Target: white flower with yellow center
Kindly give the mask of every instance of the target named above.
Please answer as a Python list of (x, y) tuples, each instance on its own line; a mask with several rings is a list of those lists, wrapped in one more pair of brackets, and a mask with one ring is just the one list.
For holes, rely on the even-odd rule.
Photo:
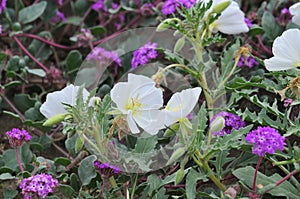
[(200, 94), (202, 90), (199, 86), (195, 88), (187, 89), (180, 92), (175, 93), (168, 102), (166, 106), (162, 111), (163, 112), (162, 116), (164, 117), (164, 125), (169, 126), (173, 124), (178, 121), (185, 119), (188, 114), (193, 110), (198, 101)]
[(122, 114), (126, 115), (128, 126), (133, 134), (136, 134), (140, 132), (138, 126), (145, 130), (148, 134), (156, 134), (162, 128), (162, 124), (159, 120), (159, 115), (160, 109), (163, 105), (163, 94), (161, 89), (155, 87), (155, 82), (151, 79), (142, 75), (128, 74), (128, 82), (120, 82), (115, 85), (110, 92), (112, 101), (116, 104), (117, 108)]
[(290, 13), (293, 15), (292, 22), (300, 26), (300, 2), (293, 4), (289, 9)]
[[(72, 83), (61, 90), (57, 91), (47, 94), (46, 101), (44, 102), (40, 108), (40, 112), (47, 118), (50, 118), (59, 114), (63, 114), (67, 113), (67, 111), (64, 104), (67, 104), (73, 106), (76, 104), (76, 98), (80, 87), (78, 86), (74, 86)], [(86, 89), (83, 89), (83, 97), (84, 101), (87, 100), (87, 99), (90, 94)]]
[(289, 29), (284, 32), (281, 36), (277, 37), (274, 41), (272, 49), (274, 56), (269, 59), (264, 60), (264, 63), (267, 70), (272, 71), (276, 71), (292, 69), (300, 66), (300, 30), (298, 29)]

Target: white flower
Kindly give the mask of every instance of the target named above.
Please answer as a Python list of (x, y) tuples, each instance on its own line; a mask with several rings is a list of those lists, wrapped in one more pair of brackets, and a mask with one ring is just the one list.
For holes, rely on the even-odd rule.
[(166, 108), (162, 110), (164, 119), (164, 125), (169, 126), (182, 119), (186, 117), (194, 108), (198, 101), (200, 94), (202, 90), (199, 86), (195, 88), (187, 89), (180, 92), (175, 93), (168, 102)]
[[(66, 86), (64, 89), (47, 94), (46, 100), (42, 105), (40, 108), (40, 112), (47, 118), (50, 118), (58, 114), (62, 114), (67, 113), (67, 112), (63, 103), (66, 104), (73, 106), (76, 104), (76, 99), (78, 93), (79, 87), (80, 86), (75, 86), (73, 84)], [(83, 98), (85, 101), (88, 97), (90, 93), (85, 89), (83, 89)]]
[(272, 71), (288, 70), (300, 66), (300, 30), (296, 29), (291, 29), (287, 30), (280, 36), (275, 39), (273, 44), (272, 51), (274, 55), (272, 58), (264, 60), (264, 63), (267, 70)]
[[(230, 5), (222, 12), (218, 19), (211, 24), (212, 31), (215, 32), (219, 31), (226, 34), (238, 34), (249, 31), (249, 29), (247, 25), (244, 20), (245, 16), (244, 12), (240, 10), (239, 6), (235, 1), (231, 1)], [(224, 0), (213, 0), (213, 3), (210, 9), (206, 12), (206, 17), (210, 11), (211, 12), (214, 7), (215, 6), (220, 3), (224, 2)], [(203, 3), (207, 3), (210, 1), (206, 0), (202, 0)]]
[(294, 15), (292, 19), (292, 22), (300, 26), (300, 2), (293, 4), (289, 9), (290, 13), (293, 15)]
[(128, 82), (120, 82), (115, 85), (110, 92), (112, 101), (116, 103), (117, 109), (127, 116), (127, 122), (130, 129), (133, 134), (136, 134), (140, 132), (138, 126), (142, 128), (150, 134), (157, 134), (158, 130), (162, 128), (162, 124), (159, 121), (159, 110), (163, 105), (163, 97), (162, 90), (155, 87), (155, 82), (151, 79), (142, 75), (128, 74)]

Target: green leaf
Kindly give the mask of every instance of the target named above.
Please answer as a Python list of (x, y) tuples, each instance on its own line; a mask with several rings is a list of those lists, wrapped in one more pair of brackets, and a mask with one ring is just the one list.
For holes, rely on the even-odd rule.
[(10, 173), (2, 173), (0, 176), (0, 180), (6, 180), (15, 179), (16, 177), (11, 175)]
[(92, 179), (96, 177), (96, 174), (97, 176), (93, 163), (94, 165), (94, 161), (98, 159), (97, 158), (95, 155), (90, 155), (82, 160), (78, 169), (78, 174), (81, 181), (83, 185), (88, 185), (91, 181)]
[(145, 138), (141, 138), (137, 139), (137, 140), (134, 151), (137, 153), (146, 153), (150, 152), (155, 149), (156, 143), (157, 145), (157, 136), (150, 136), (152, 137)]
[(95, 36), (101, 35), (102, 34), (106, 32), (104, 31), (106, 31), (104, 27), (100, 26), (94, 26), (96, 27), (91, 27), (90, 29), (92, 34)]
[(79, 68), (82, 63), (82, 54), (77, 50), (71, 50), (66, 59), (66, 65), (69, 71), (72, 71), (76, 69), (80, 69)]
[(65, 166), (69, 165), (71, 162), (68, 158), (60, 157), (56, 158), (55, 157), (54, 161), (57, 165), (58, 164)]
[(0, 52), (0, 63), (7, 57), (6, 53)]
[(3, 193), (3, 198), (7, 199), (11, 199), (15, 198), (18, 194), (18, 191), (17, 190), (5, 189)]
[(13, 101), (16, 106), (20, 111), (24, 113), (27, 110), (32, 107), (34, 107), (35, 104), (37, 100), (34, 98), (33, 98), (28, 94), (24, 94), (20, 93), (22, 94), (16, 94), (13, 99)]
[(206, 181), (207, 180), (206, 175), (199, 173), (194, 169), (192, 168), (189, 172), (186, 178), (186, 193), (187, 199), (192, 199), (196, 198), (196, 189), (197, 181), (201, 179)]
[(207, 127), (207, 123), (208, 119), (206, 107), (205, 103), (203, 103), (198, 113), (197, 118), (193, 124), (192, 130), (195, 137), (195, 139), (194, 139), (196, 142), (194, 146), (195, 147), (198, 149), (200, 149), (204, 140), (204, 134), (205, 130)]
[(252, 26), (249, 31), (248, 33), (254, 36), (257, 35), (261, 34), (263, 32), (263, 28), (255, 24), (253, 25)]
[(47, 4), (47, 2), (43, 1), (42, 2), (35, 4), (32, 5), (24, 8), (20, 10), (19, 15), (19, 22), (23, 24), (26, 24), (34, 21), (42, 15), (46, 8)]
[(265, 34), (268, 38), (269, 39), (273, 41), (276, 37), (280, 35), (282, 30), (278, 23), (276, 21), (274, 17), (271, 12), (267, 11), (265, 11), (262, 17), (262, 27), (265, 33)]
[(44, 70), (40, 69), (27, 69), (27, 72), (34, 75), (41, 77), (45, 77), (46, 76), (46, 72)]
[(70, 185), (74, 190), (78, 192), (80, 189), (80, 182), (78, 176), (74, 173), (72, 173), (70, 177)]
[[(274, 196), (284, 196), (288, 198), (286, 199), (294, 199), (299, 198), (299, 193), (297, 189), (288, 181), (284, 181), (282, 184), (276, 187), (268, 193)], [(233, 175), (235, 176), (241, 181), (249, 187), (252, 187), (255, 169), (253, 167), (247, 166), (247, 167), (237, 169), (237, 170), (233, 171)], [(282, 177), (278, 174), (277, 173), (272, 175), (273, 176), (267, 176), (263, 174), (260, 172), (258, 172), (257, 179), (257, 184), (259, 184), (263, 185), (263, 187), (267, 186), (271, 184), (277, 184), (275, 183), (282, 179)]]
[(71, 24), (77, 26), (79, 26), (81, 21), (81, 17), (75, 16), (71, 16), (73, 17), (68, 17), (66, 21), (61, 24)]
[(63, 184), (60, 184), (59, 186), (59, 190), (64, 194), (62, 195), (69, 197), (69, 198), (73, 198), (75, 196), (75, 192), (73, 188), (71, 186)]

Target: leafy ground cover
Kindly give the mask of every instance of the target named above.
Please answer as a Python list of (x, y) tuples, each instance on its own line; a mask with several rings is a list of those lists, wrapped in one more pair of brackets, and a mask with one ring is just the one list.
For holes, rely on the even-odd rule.
[(300, 42), (300, 5), (297, 1), (275, 0), (265, 1), (201, 0), (133, 1), (87, 0), (0, 0), (0, 123), (1, 129), (0, 154), (0, 198), (131, 198), (189, 198), (284, 198), (299, 199), (300, 123)]

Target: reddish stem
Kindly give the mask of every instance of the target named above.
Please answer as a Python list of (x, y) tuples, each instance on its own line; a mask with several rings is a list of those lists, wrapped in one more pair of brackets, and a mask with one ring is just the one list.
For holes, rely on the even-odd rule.
[(34, 57), (23, 45), (16, 36), (11, 37), (13, 38), (13, 39), (26, 54), (37, 64), (48, 74), (49, 72), (48, 68), (45, 66)]
[(79, 48), (76, 46), (72, 46), (70, 47), (58, 44), (53, 42), (40, 37), (32, 34), (21, 33), (23, 34), (19, 34), (15, 36), (22, 37), (26, 37), (35, 39), (45, 43), (54, 47), (61, 48), (61, 49), (70, 50), (71, 50)]
[(256, 167), (256, 171), (255, 169), (253, 184), (252, 189), (252, 193), (255, 194), (256, 188), (256, 183), (257, 175), (260, 164), (263, 157), (264, 156), (259, 156), (259, 157)]
[(299, 171), (295, 169), (296, 170), (294, 170), (287, 175), (279, 181), (278, 181), (274, 187), (264, 192), (265, 193), (266, 193), (270, 191), (277, 186), (278, 186), (291, 177)]
[(16, 158), (19, 166), (22, 173), (23, 175), (24, 171), (24, 170), (22, 166), (18, 152), (18, 147), (14, 148), (16, 149)]

